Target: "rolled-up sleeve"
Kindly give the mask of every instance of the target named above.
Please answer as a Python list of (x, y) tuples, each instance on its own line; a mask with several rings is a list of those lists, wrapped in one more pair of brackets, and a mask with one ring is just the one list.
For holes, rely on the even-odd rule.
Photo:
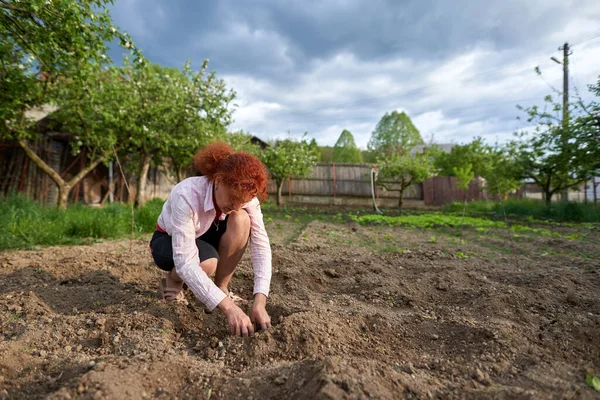
[(226, 296), (224, 292), (220, 290), (202, 269), (199, 264), (199, 256), (197, 247), (195, 241), (195, 230), (193, 220), (193, 212), (192, 208), (186, 199), (178, 193), (172, 193), (173, 196), (171, 205), (172, 219), (172, 235), (173, 257), (176, 271), (179, 276), (188, 286), (194, 294), (205, 306), (209, 310), (213, 310)]
[(253, 294), (262, 293), (268, 297), (272, 272), (272, 257), (269, 239), (264, 225), (263, 216), (258, 199), (254, 198), (245, 208), (249, 215), (251, 224), (250, 235), (250, 245), (251, 257), (254, 273), (254, 287)]

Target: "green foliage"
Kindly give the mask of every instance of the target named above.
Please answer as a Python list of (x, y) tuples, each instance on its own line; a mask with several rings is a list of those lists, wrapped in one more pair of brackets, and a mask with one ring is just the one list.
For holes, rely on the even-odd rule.
[(318, 161), (328, 163), (333, 161), (333, 154), (334, 148), (331, 146), (318, 146), (318, 153), (319, 151)]
[(381, 118), (371, 136), (368, 146), (369, 150), (374, 150), (387, 155), (398, 152), (409, 151), (415, 146), (424, 143), (422, 138), (419, 132), (412, 122), (408, 115), (404, 112), (399, 113), (394, 110), (391, 114), (387, 113)]
[(464, 168), (469, 164), (475, 176), (486, 176), (491, 168), (491, 162), (490, 158), (491, 148), (486, 144), (482, 138), (478, 137), (469, 143), (460, 145), (454, 145), (448, 153), (439, 151), (435, 155), (435, 163), (441, 176), (455, 176), (455, 168)]
[(336, 143), (333, 150), (332, 161), (338, 163), (358, 163), (362, 162), (362, 156), (360, 151), (356, 145), (352, 133), (345, 129), (341, 134)]
[(430, 156), (426, 154), (420, 153), (413, 154), (409, 152), (399, 152), (379, 157), (377, 161), (380, 171), (377, 184), (383, 186), (387, 191), (400, 191), (399, 203), (399, 207), (402, 207), (403, 194), (405, 190), (413, 184), (422, 182), (433, 174), (434, 170), (433, 162)]
[(469, 186), (470, 182), (474, 180), (474, 174), (472, 170), (472, 164), (468, 164), (463, 167), (453, 167), (453, 173), (457, 179), (456, 184), (459, 188), (463, 190), (467, 190)]
[(240, 131), (238, 132), (233, 132), (225, 134), (222, 138), (225, 142), (229, 143), (236, 151), (245, 151), (257, 156), (260, 154), (261, 150), (260, 146), (253, 144), (251, 140), (253, 135)]
[(600, 153), (597, 136), (598, 129), (596, 117), (588, 114), (589, 108), (581, 102), (577, 103), (568, 111), (566, 120), (561, 119), (562, 111), (562, 104), (555, 102), (551, 96), (546, 96), (544, 108), (536, 106), (525, 109), (518, 107), (527, 114), (527, 121), (536, 125), (534, 133), (523, 132), (517, 133), (519, 140), (511, 142), (509, 146), (510, 151), (514, 153), (521, 167), (522, 178), (531, 179), (541, 186), (545, 196), (545, 200), (549, 205), (554, 194), (569, 188), (578, 186), (598, 172), (600, 164)]
[[(92, 208), (77, 204), (64, 210), (42, 206), (21, 196), (13, 196), (0, 199), (0, 225), (4, 227), (0, 232), (0, 250), (16, 248), (31, 248), (35, 246), (60, 245), (67, 245), (84, 243), (90, 239), (114, 239), (128, 236), (131, 231), (131, 208), (124, 204), (116, 204), (108, 205), (102, 208)], [(136, 234), (149, 233), (154, 231), (157, 218), (162, 209), (162, 201), (156, 199), (135, 210), (135, 223), (134, 230)]]
[(589, 374), (588, 374), (585, 381), (588, 386), (598, 392), (600, 392), (600, 379), (596, 376)]
[(4, 1), (0, 3), (0, 86), (0, 136), (26, 139), (32, 136), (33, 132), (30, 128), (32, 123), (23, 118), (25, 110), (53, 102), (47, 90), (59, 80), (84, 81), (102, 65), (107, 65), (110, 61), (107, 55), (107, 43), (117, 40), (127, 49), (131, 49), (136, 59), (140, 59), (141, 55), (127, 35), (120, 33), (112, 23), (107, 5), (113, 1), (99, 0), (85, 1), (81, 0), (67, 1), (30, 0), (10, 2)]
[(502, 146), (498, 146), (492, 147), (485, 143), (482, 138), (478, 137), (471, 142), (466, 144), (453, 146), (450, 152), (435, 151), (433, 147), (429, 153), (434, 157), (436, 167), (439, 171), (439, 175), (444, 176), (457, 176), (457, 170), (464, 170), (469, 164), (474, 176), (480, 176), (486, 179), (486, 186), (489, 193), (494, 194), (500, 194), (504, 196), (517, 189), (522, 185), (520, 178), (522, 174), (520, 167), (514, 155), (506, 148)]
[(284, 181), (288, 176), (296, 176), (300, 177), (307, 176), (311, 171), (316, 162), (317, 158), (314, 151), (304, 139), (300, 141), (294, 141), (290, 139), (277, 142), (275, 146), (268, 147), (260, 154), (263, 161), (277, 185), (278, 189), (278, 204), (281, 204), (281, 192)]
[[(547, 219), (551, 219), (556, 221), (571, 222), (600, 222), (600, 209), (596, 208), (591, 204), (572, 202), (553, 202), (550, 206), (541, 201), (533, 200), (510, 199), (505, 201), (477, 201), (469, 202), (466, 206), (466, 212), (471, 214), (482, 213), (490, 215), (491, 214), (496, 218), (504, 218), (504, 210), (509, 215), (528, 217), (532, 218)], [(463, 203), (454, 202), (444, 207), (445, 212), (462, 212), (464, 205)]]
[(392, 226), (404, 225), (423, 228), (444, 227), (457, 227), (462, 225), (475, 227), (486, 228), (496, 227), (497, 228), (506, 227), (505, 222), (499, 222), (481, 218), (465, 217), (464, 220), (460, 217), (452, 215), (447, 215), (439, 213), (426, 213), (428, 214), (396, 216), (368, 215), (351, 218), (356, 222), (362, 225), (371, 224), (382, 224)]

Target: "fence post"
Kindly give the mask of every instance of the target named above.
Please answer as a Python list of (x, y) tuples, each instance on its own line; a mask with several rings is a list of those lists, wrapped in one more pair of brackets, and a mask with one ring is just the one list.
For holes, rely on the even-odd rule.
[(336, 194), (336, 164), (334, 163), (332, 163), (332, 169), (333, 187), (333, 197), (335, 200)]
[(288, 177), (288, 195), (290, 199), (291, 202), (292, 189), (291, 188), (291, 174), (289, 174)]

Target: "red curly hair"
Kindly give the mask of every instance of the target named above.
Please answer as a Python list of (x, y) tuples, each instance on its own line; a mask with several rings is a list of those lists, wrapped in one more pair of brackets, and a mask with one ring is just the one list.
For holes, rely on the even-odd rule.
[(241, 202), (245, 202), (249, 201), (256, 196), (262, 202), (266, 197), (268, 173), (263, 163), (255, 156), (249, 153), (241, 151), (237, 152), (227, 143), (221, 141), (217, 141), (208, 145), (202, 149), (194, 156), (193, 164), (197, 171), (211, 180), (221, 182), (228, 186), (234, 201)]

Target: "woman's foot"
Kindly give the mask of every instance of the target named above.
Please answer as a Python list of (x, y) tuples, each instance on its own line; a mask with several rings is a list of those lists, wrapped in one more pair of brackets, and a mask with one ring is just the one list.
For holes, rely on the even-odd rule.
[(170, 302), (175, 302), (179, 304), (187, 305), (188, 303), (184, 296), (183, 289), (183, 282), (176, 274), (173, 270), (167, 273), (166, 277), (161, 279), (160, 284), (160, 289), (163, 300)]

